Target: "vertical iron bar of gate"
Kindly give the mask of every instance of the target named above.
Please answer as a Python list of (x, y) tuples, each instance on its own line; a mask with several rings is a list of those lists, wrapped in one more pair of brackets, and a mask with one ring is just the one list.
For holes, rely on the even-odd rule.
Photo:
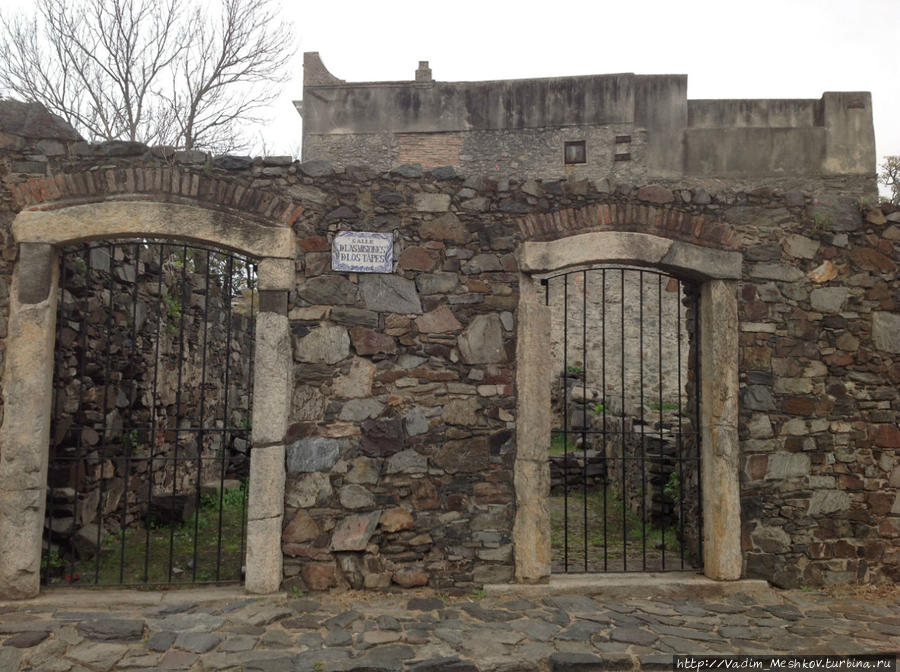
[(567, 361), (568, 347), (567, 329), (568, 325), (568, 273), (563, 276), (564, 290), (564, 363), (562, 375), (563, 387), (563, 411), (564, 415), (563, 434), (564, 459), (563, 459), (564, 493), (564, 563), (565, 571), (568, 572), (568, 487), (567, 479), (568, 465), (568, 389), (567, 381), (568, 369)]
[[(56, 487), (48, 483), (48, 500), (46, 507), (48, 513), (47, 542), (46, 550), (42, 550), (42, 563), (45, 567), (43, 580), (46, 586), (50, 584), (51, 555), (53, 539), (53, 506)], [(61, 256), (58, 294), (57, 321), (58, 326), (63, 323), (66, 285), (66, 267), (67, 257), (65, 251)], [(55, 435), (58, 428), (58, 421), (59, 389), (54, 386), (52, 399), (53, 403), (51, 418), (51, 428), (50, 432), (52, 451), (55, 456), (58, 451), (59, 445), (55, 440)], [(63, 353), (62, 349), (57, 343), (54, 354), (54, 384), (62, 372)], [(76, 496), (73, 505), (73, 530), (77, 523), (78, 505)], [(48, 479), (51, 472), (48, 467)], [(73, 422), (71, 426), (77, 424)]]
[[(221, 568), (222, 534), (223, 517), (225, 457), (228, 435), (228, 429), (230, 425), (228, 407), (231, 342), (232, 318), (232, 277), (234, 260), (233, 255), (228, 254), (226, 261), (223, 287), (227, 287), (224, 298), (226, 309), (225, 319), (226, 327), (225, 367), (223, 413), (223, 445), (222, 450), (223, 460), (222, 464), (223, 472), (219, 496), (219, 506), (217, 544), (216, 581), (220, 580)], [(242, 528), (242, 549), (243, 547), (243, 526)]]
[[(81, 318), (80, 326), (81, 334), (81, 354), (79, 360), (79, 390), (78, 411), (84, 419), (84, 395), (85, 387), (84, 380), (86, 373), (85, 363), (87, 358), (87, 329), (88, 325), (86, 304), (82, 304), (79, 310)], [(77, 443), (76, 458), (74, 465), (75, 469), (75, 522), (77, 523), (79, 488), (82, 476), (86, 477), (87, 471), (82, 462), (84, 458), (84, 450), (83, 431), (80, 431)], [(90, 253), (90, 245), (84, 244), (85, 285), (91, 276)], [(69, 573), (71, 577), (75, 574), (74, 557), (69, 562)], [(78, 302), (73, 302), (76, 307)]]
[[(172, 497), (170, 506), (174, 508), (176, 495), (178, 477), (179, 445), (181, 429), (182, 407), (181, 400), (183, 376), (185, 309), (186, 305), (185, 296), (187, 284), (187, 247), (185, 243), (182, 248), (181, 296), (179, 322), (179, 355), (176, 398), (176, 414), (174, 435), (175, 439), (174, 443), (173, 466)], [(174, 535), (175, 525), (174, 516), (171, 517), (169, 524), (169, 542), (168, 573), (167, 582), (172, 583), (174, 547)]]
[(641, 433), (641, 534), (642, 556), (642, 569), (646, 571), (646, 453), (645, 430), (644, 393), (644, 327), (643, 323), (644, 311), (643, 305), (644, 271), (638, 271), (639, 293), (639, 367), (640, 411)]
[[(663, 440), (663, 376), (662, 353), (662, 322), (663, 318), (662, 297), (662, 274), (657, 274), (658, 322), (658, 389), (659, 419), (659, 445), (660, 463), (663, 475), (668, 480), (668, 459)], [(666, 519), (667, 509), (665, 500), (666, 496), (665, 487), (668, 482), (667, 480), (663, 484), (661, 502), (661, 548), (662, 552), (661, 567), (665, 570)]]
[(701, 469), (701, 448), (700, 444), (701, 436), (700, 414), (701, 404), (702, 381), (700, 343), (700, 301), (696, 286), (692, 285), (694, 325), (694, 351), (695, 389), (694, 424), (693, 428), (695, 435), (695, 470), (697, 486), (697, 513), (698, 560), (702, 565), (703, 557), (702, 510)]
[(601, 333), (602, 351), (601, 360), (602, 364), (601, 381), (601, 398), (603, 418), (602, 423), (603, 437), (602, 441), (603, 471), (603, 555), (604, 571), (607, 571), (608, 558), (607, 531), (607, 492), (609, 485), (609, 474), (607, 458), (607, 425), (606, 408), (607, 404), (606, 393), (606, 371), (607, 367), (606, 352), (606, 322), (605, 318), (606, 298), (606, 269), (602, 269)]
[(681, 310), (683, 297), (680, 279), (677, 283), (677, 296), (676, 307), (677, 317), (676, 321), (677, 331), (677, 386), (678, 420), (677, 449), (679, 484), (678, 492), (679, 498), (679, 511), (680, 567), (684, 570), (684, 548), (685, 544), (684, 533), (684, 473), (682, 433), (683, 429), (682, 417), (683, 413), (682, 402), (683, 389), (682, 385), (681, 358), (682, 341), (681, 336)]
[[(196, 582), (197, 572), (199, 525), (201, 501), (204, 428), (206, 389), (208, 329), (209, 319), (210, 287), (210, 251), (206, 248), (205, 285), (203, 328), (203, 342), (201, 360), (200, 413), (198, 429), (197, 470), (195, 502), (194, 530), (192, 564), (192, 582)], [(200, 253), (199, 248), (194, 253)]]
[(588, 401), (586, 391), (586, 383), (588, 372), (588, 361), (586, 341), (587, 309), (587, 283), (586, 271), (582, 271), (582, 307), (583, 311), (582, 320), (582, 352), (583, 362), (582, 395), (582, 451), (583, 463), (582, 467), (583, 499), (583, 536), (584, 558), (584, 571), (587, 572), (588, 566), (588, 516), (587, 473), (587, 407)]
[(103, 472), (106, 459), (107, 435), (107, 408), (110, 380), (111, 343), (114, 325), (113, 310), (113, 285), (115, 253), (114, 245), (108, 244), (109, 261), (107, 289), (109, 293), (109, 300), (107, 318), (106, 322), (107, 326), (105, 356), (104, 389), (102, 411), (102, 422), (99, 494), (97, 508), (97, 522), (95, 570), (94, 583), (99, 584), (100, 563), (101, 555), (100, 548), (102, 531), (104, 527), (102, 513), (103, 509), (105, 489), (105, 480), (103, 476)]
[(154, 348), (154, 359), (152, 393), (150, 407), (150, 451), (148, 465), (147, 507), (145, 521), (145, 549), (143, 582), (149, 582), (149, 559), (151, 539), (150, 528), (150, 515), (153, 490), (153, 481), (154, 477), (153, 466), (156, 448), (157, 408), (158, 374), (163, 304), (162, 289), (164, 254), (164, 245), (159, 242), (159, 266), (157, 272), (156, 338)]
[(625, 384), (625, 282), (624, 269), (619, 269), (620, 279), (620, 389), (622, 416), (621, 431), (621, 485), (622, 517), (623, 553), (623, 570), (627, 572), (627, 533), (626, 504), (627, 499), (626, 480), (626, 459)]
[[(247, 284), (250, 291), (250, 319), (248, 330), (250, 344), (249, 355), (248, 413), (252, 411), (252, 402), (254, 389), (253, 384), (253, 371), (255, 351), (255, 311), (257, 266), (251, 263), (249, 259), (245, 259), (247, 278)], [(249, 474), (248, 477), (248, 487), (242, 500), (241, 525), (241, 537), (239, 563), (238, 571), (241, 579), (243, 573), (245, 537), (245, 524), (249, 503)], [(248, 451), (247, 458), (250, 459), (252, 453), (251, 434), (249, 429), (245, 429)]]
[[(131, 441), (123, 441), (126, 450), (124, 476), (124, 489), (122, 499), (121, 536), (120, 553), (121, 559), (119, 577), (119, 584), (124, 583), (125, 548), (129, 491), (128, 483), (131, 466), (132, 451), (134, 447)], [(136, 359), (137, 349), (137, 316), (139, 259), (140, 259), (139, 243), (135, 243), (133, 260), (134, 270), (134, 276), (132, 300), (132, 323), (131, 356)]]

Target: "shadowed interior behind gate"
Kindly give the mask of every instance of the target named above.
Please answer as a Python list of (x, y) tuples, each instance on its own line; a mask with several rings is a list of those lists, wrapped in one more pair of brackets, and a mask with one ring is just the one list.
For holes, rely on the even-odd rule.
[(544, 279), (545, 299), (551, 311), (551, 331), (553, 425), (550, 448), (553, 572), (661, 571), (700, 568), (702, 553), (699, 464), (698, 333), (698, 291), (696, 285), (647, 268), (604, 266), (563, 273)]
[(70, 246), (61, 253), (53, 411), (42, 577), (46, 584), (101, 585), (163, 584), (240, 581), (243, 574), (249, 466), (256, 283), (255, 263), (230, 252), (177, 242), (142, 239)]

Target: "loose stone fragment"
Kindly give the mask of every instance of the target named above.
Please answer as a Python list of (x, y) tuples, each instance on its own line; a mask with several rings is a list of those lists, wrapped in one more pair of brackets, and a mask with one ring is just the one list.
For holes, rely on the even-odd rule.
[(368, 274), (360, 279), (360, 290), (367, 308), (372, 311), (404, 314), (411, 313), (422, 314), (421, 304), (413, 282), (399, 276), (378, 274)]
[(447, 194), (423, 193), (416, 193), (414, 200), (414, 204), (417, 211), (422, 212), (443, 212), (449, 210), (450, 200), (450, 196)]
[(285, 488), (285, 505), (292, 508), (306, 508), (326, 503), (332, 495), (333, 491), (328, 473), (313, 472), (304, 474), (296, 479), (289, 479)]
[(371, 396), (376, 367), (369, 361), (359, 357), (354, 357), (351, 363), (350, 370), (346, 376), (339, 376), (334, 380), (333, 391), (335, 396), (345, 398), (362, 398)]
[(397, 348), (396, 341), (392, 336), (361, 327), (355, 327), (350, 331), (354, 349), (360, 355), (369, 355), (382, 353), (387, 354), (392, 354), (396, 352)]
[(371, 492), (362, 486), (355, 484), (349, 484), (342, 487), (339, 491), (339, 499), (341, 504), (344, 508), (352, 510), (371, 507), (375, 504), (375, 499)]
[(380, 524), (383, 530), (391, 533), (410, 528), (413, 524), (413, 516), (405, 509), (397, 507), (384, 511), (380, 518)]
[(406, 567), (395, 571), (392, 578), (393, 582), (405, 588), (409, 588), (419, 586), (425, 586), (428, 582), (428, 576), (426, 572), (420, 568)]
[(808, 273), (807, 276), (812, 282), (819, 284), (827, 282), (837, 277), (837, 269), (831, 261), (827, 260), (825, 262)]
[(89, 639), (100, 640), (122, 640), (127, 641), (138, 640), (142, 639), (145, 622), (140, 620), (103, 618), (83, 622), (78, 624), (78, 630), (80, 634)]
[(322, 324), (307, 335), (297, 340), (295, 344), (295, 358), (302, 362), (334, 364), (349, 356), (350, 339), (345, 328), (339, 326)]
[(282, 535), (282, 540), (287, 543), (298, 543), (315, 539), (320, 534), (321, 530), (319, 526), (313, 518), (304, 510), (300, 510), (288, 524)]
[(420, 234), (423, 239), (445, 240), (462, 244), (467, 242), (469, 237), (467, 228), (454, 214), (449, 212), (435, 219), (422, 223), (419, 228)]
[(289, 473), (320, 471), (329, 471), (334, 465), (340, 456), (342, 448), (345, 444), (345, 440), (317, 437), (310, 437), (291, 443), (286, 450), (286, 466)]
[(468, 364), (497, 363), (506, 361), (507, 357), (503, 340), (503, 329), (500, 319), (497, 314), (492, 313), (487, 315), (477, 315), (459, 337), (458, 341), (461, 356), (464, 362)]
[(7, 639), (3, 642), (3, 646), (15, 647), (20, 649), (25, 648), (31, 648), (43, 642), (49, 636), (49, 632), (45, 631), (29, 631), (19, 633)]
[(878, 311), (872, 313), (872, 336), (873, 342), (876, 348), (883, 351), (896, 354), (900, 352), (900, 315), (893, 313)]
[(345, 517), (339, 522), (332, 535), (331, 550), (336, 551), (359, 551), (364, 550), (376, 528), (382, 512), (379, 510), (364, 514), (358, 514)]
[(415, 319), (416, 327), (420, 333), (445, 333), (461, 330), (462, 326), (447, 305), (442, 305), (436, 309)]
[(408, 413), (405, 420), (405, 428), (408, 436), (417, 436), (428, 431), (430, 426), (427, 418), (425, 409), (417, 406)]

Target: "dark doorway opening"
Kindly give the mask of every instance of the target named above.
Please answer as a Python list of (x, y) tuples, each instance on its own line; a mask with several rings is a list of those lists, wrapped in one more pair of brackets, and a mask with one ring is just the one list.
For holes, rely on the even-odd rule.
[(552, 572), (647, 572), (700, 569), (702, 556), (702, 519), (700, 482), (699, 385), (699, 286), (655, 270), (620, 265), (567, 271), (541, 280), (551, 315), (552, 396), (553, 418), (550, 447), (551, 491), (550, 499)]
[(43, 584), (100, 585), (150, 585), (239, 582), (243, 575), (249, 474), (255, 313), (257, 309), (256, 262), (235, 253), (176, 241), (142, 239), (89, 243), (66, 247), (61, 252), (53, 405), (42, 572)]

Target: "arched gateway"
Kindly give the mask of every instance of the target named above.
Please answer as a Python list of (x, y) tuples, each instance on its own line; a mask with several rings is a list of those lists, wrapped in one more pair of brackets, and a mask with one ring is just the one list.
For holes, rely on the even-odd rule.
[[(602, 273), (604, 286), (618, 272), (623, 288), (627, 269), (633, 269), (643, 283), (642, 268), (653, 269), (692, 281), (699, 289), (699, 406), (696, 420), (700, 443), (700, 483), (702, 487), (703, 570), (707, 576), (717, 579), (739, 579), (741, 572), (739, 474), (737, 431), (738, 395), (737, 281), (741, 273), (741, 254), (714, 249), (643, 233), (627, 232), (595, 232), (570, 236), (547, 242), (524, 242), (519, 251), (520, 287), (517, 357), (517, 424), (515, 555), (517, 581), (527, 582), (544, 581), (552, 571), (549, 450), (553, 425), (551, 391), (553, 368), (549, 279), (563, 277), (562, 291), (567, 295), (571, 270), (586, 283), (587, 270), (602, 265), (610, 270)], [(587, 364), (587, 353), (582, 361), (570, 367), (576, 373)], [(567, 447), (567, 418), (560, 432)], [(582, 329), (587, 330), (585, 307)], [(626, 405), (623, 378), (622, 405)], [(586, 293), (577, 299), (586, 302)]]
[[(259, 304), (256, 316), (251, 440), (254, 446), (250, 468), (247, 533), (246, 588), (252, 592), (276, 591), (281, 579), (280, 532), (283, 512), (284, 444), (291, 385), (291, 359), (286, 295), (293, 282), (294, 241), (289, 222), (262, 217), (257, 210), (211, 207), (193, 199), (166, 197), (167, 202), (156, 202), (120, 195), (87, 204), (84, 199), (34, 204), (16, 217), (12, 231), (19, 249), (11, 288), (6, 369), (6, 404), (0, 465), (0, 564), (0, 595), (14, 599), (38, 594), (45, 513), (57, 307), (59, 292), (59, 255), (65, 246), (90, 240), (189, 241), (191, 245), (213, 246), (258, 259)], [(243, 200), (258, 205), (261, 199), (255, 197)], [(171, 249), (176, 250), (188, 250), (186, 242)]]

